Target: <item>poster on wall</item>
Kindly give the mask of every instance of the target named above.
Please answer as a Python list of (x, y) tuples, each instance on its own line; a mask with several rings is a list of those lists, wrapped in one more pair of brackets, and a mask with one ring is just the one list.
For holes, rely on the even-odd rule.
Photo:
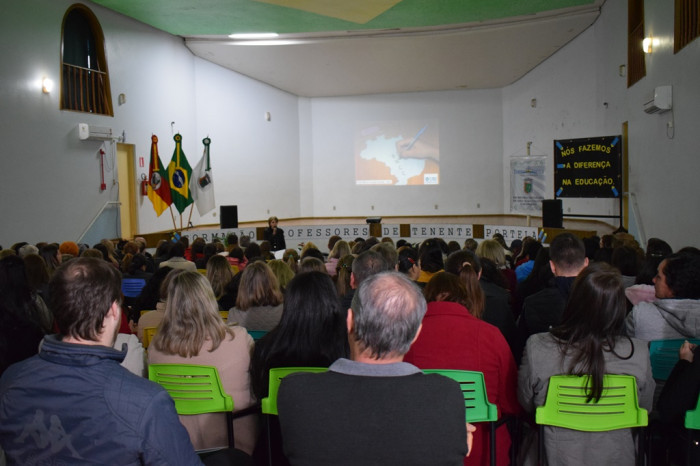
[(621, 165), (622, 141), (620, 135), (610, 136), (563, 140), (554, 140), (554, 186), (556, 198), (619, 198), (622, 184)]
[(510, 162), (511, 172), (510, 176), (511, 182), (511, 198), (510, 209), (512, 213), (519, 213), (532, 214), (541, 212), (541, 202), (544, 198), (545, 190), (545, 178), (546, 156), (528, 156), (526, 157), (512, 157)]

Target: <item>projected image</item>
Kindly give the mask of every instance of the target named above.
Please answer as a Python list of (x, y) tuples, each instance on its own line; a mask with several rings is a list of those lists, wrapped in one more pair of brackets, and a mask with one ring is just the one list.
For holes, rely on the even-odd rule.
[(358, 129), (355, 138), (356, 185), (439, 185), (439, 135), (437, 120), (407, 120), (405, 121), (375, 122), (367, 123)]

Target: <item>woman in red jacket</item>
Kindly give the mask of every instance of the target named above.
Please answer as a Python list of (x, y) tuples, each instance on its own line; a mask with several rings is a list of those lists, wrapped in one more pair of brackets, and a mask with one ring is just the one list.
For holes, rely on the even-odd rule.
[[(478, 281), (478, 276), (469, 264), (465, 263), (460, 277), (446, 272), (439, 272), (431, 278), (424, 291), (428, 305), (419, 336), (403, 360), (423, 369), (454, 369), (476, 371), (484, 373), (488, 399), (498, 407), (499, 417), (505, 414), (521, 414), (521, 408), (516, 397), (517, 369), (510, 348), (498, 328), (481, 320), (470, 312), (466, 306), (483, 306), (483, 297), (472, 296), (481, 292)], [(489, 463), (489, 430), (487, 426), (477, 424), (472, 454), (464, 460), (464, 465), (480, 465)], [(498, 465), (507, 465), (509, 461), (510, 435), (505, 425), (497, 428), (496, 459)]]

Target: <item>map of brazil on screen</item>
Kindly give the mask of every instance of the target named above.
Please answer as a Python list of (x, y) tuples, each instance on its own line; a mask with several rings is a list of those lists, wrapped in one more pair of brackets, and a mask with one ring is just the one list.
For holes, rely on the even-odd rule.
[(355, 140), (356, 185), (439, 185), (439, 135), (437, 120), (406, 120), (401, 121), (368, 122), (357, 129)]

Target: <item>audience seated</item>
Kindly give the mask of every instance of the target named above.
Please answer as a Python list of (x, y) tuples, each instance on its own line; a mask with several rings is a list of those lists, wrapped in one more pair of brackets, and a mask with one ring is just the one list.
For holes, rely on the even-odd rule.
[(185, 253), (185, 244), (179, 241), (179, 242), (173, 244), (170, 250), (168, 259), (160, 263), (159, 267), (170, 267), (176, 269), (181, 269), (196, 272), (197, 268), (194, 262), (188, 260), (184, 257)]
[(346, 319), (351, 359), (342, 358), (333, 363), (327, 372), (314, 374), (306, 373), (292, 374), (282, 380), (278, 396), (278, 411), (285, 453), (292, 464), (327, 464), (340, 465), (393, 464), (405, 466), (435, 464), (459, 464), (468, 452), (468, 437), (465, 421), (463, 395), (456, 382), (438, 375), (426, 375), (413, 365), (403, 362), (403, 357), (418, 334), (427, 305), (418, 288), (402, 274), (395, 272), (374, 274), (362, 282), (354, 298)]
[(323, 261), (317, 257), (315, 257), (312, 255), (307, 255), (306, 257), (302, 258), (300, 262), (299, 267), (298, 273), (301, 273), (315, 271), (327, 273), (326, 267)]
[(445, 264), (446, 271), (459, 277), (462, 283), (466, 288), (468, 293), (466, 306), (472, 315), (498, 328), (511, 348), (515, 345), (517, 336), (516, 331), (515, 321), (509, 305), (509, 296), (507, 290), (487, 279), (482, 275), (481, 263), (478, 258), (472, 251), (462, 250), (449, 255)]
[(516, 363), (520, 362), (521, 352), (528, 338), (534, 334), (548, 331), (559, 324), (573, 283), (576, 277), (588, 264), (588, 260), (585, 256), (585, 248), (581, 240), (570, 233), (562, 233), (552, 240), (549, 250), (550, 259), (549, 264), (554, 277), (550, 280), (548, 287), (530, 296), (524, 300), (523, 309), (518, 322), (518, 342), (515, 353)]
[[(628, 337), (625, 333), (624, 320), (626, 309), (623, 282), (618, 271), (605, 264), (594, 264), (581, 272), (573, 285), (569, 299), (560, 321), (550, 332), (535, 334), (528, 339), (519, 372), (518, 389), (518, 398), (525, 411), (532, 413), (536, 407), (544, 404), (550, 376), (564, 373), (590, 376), (589, 400), (598, 400), (602, 391), (603, 374), (625, 374), (636, 376), (639, 403), (642, 408), (651, 410), (655, 384), (652, 378), (649, 353), (645, 342)], [(546, 426), (545, 447), (548, 463), (565, 465), (576, 464), (634, 464), (635, 454), (635, 443), (630, 429), (621, 429), (604, 432), (585, 432)]]
[(206, 275), (213, 289), (217, 302), (219, 310), (226, 311), (235, 306), (235, 298), (231, 288), (231, 283), (233, 279), (233, 274), (228, 261), (225, 256), (215, 255), (209, 258), (206, 268)]
[[(173, 278), (184, 271), (183, 269), (173, 269), (169, 267), (164, 267), (158, 271), (165, 269), (170, 271), (161, 280), (158, 290), (159, 295), (159, 299), (156, 303), (153, 309), (143, 314), (138, 320), (137, 333), (139, 340), (143, 341), (143, 332), (145, 328), (154, 327), (158, 328), (165, 314), (167, 295), (168, 297), (168, 287)], [(156, 277), (160, 277), (160, 273), (153, 276)], [(155, 286), (154, 282), (151, 286)]]
[[(516, 395), (517, 369), (509, 346), (498, 328), (475, 317), (468, 309), (470, 301), (467, 289), (457, 276), (447, 272), (441, 272), (434, 275), (423, 291), (428, 304), (420, 333), (403, 360), (422, 369), (456, 369), (483, 372), (489, 401), (497, 406), (500, 416), (507, 414), (518, 415), (521, 411)], [(463, 464), (489, 464), (489, 443), (488, 426), (478, 424), (474, 437), (474, 451)], [(510, 435), (505, 425), (497, 430), (497, 464), (506, 466), (509, 462)], [(472, 268), (474, 286), (478, 287), (478, 280)], [(450, 255), (466, 253), (470, 251), (461, 251)]]
[(534, 261), (539, 251), (542, 247), (542, 243), (533, 239), (530, 241), (524, 242), (520, 260), (520, 264), (515, 266), (515, 271), (517, 283), (520, 283), (526, 279), (530, 274), (534, 266)]
[(418, 284), (417, 280), (420, 275), (419, 259), (417, 250), (408, 245), (400, 247), (397, 251), (398, 253), (398, 271), (404, 274), (415, 283), (420, 286), (425, 286), (425, 283)]
[(274, 274), (277, 278), (280, 285), (280, 288), (283, 293), (289, 283), (295, 275), (295, 273), (290, 267), (287, 263), (280, 259), (275, 259), (268, 262), (268, 265)]
[(352, 265), (356, 256), (350, 254), (342, 257), (340, 259), (337, 266), (337, 273), (335, 277), (335, 282), (338, 295), (342, 303), (350, 302), (346, 297), (353, 291), (351, 284)]
[(650, 238), (647, 243), (647, 249), (634, 285), (626, 288), (625, 292), (628, 299), (632, 306), (636, 305), (643, 301), (651, 302), (656, 300), (653, 280), (657, 273), (658, 267), (663, 259), (672, 254), (672, 248), (664, 241), (657, 238)]
[(340, 239), (335, 242), (330, 251), (326, 264), (326, 268), (329, 275), (333, 277), (337, 274), (336, 268), (339, 260), (342, 257), (350, 254), (351, 252), (349, 245), (346, 241)]
[(238, 246), (234, 246), (229, 252), (227, 258), (229, 264), (238, 268), (239, 272), (243, 270), (247, 264), (247, 259), (246, 259), (242, 249)]
[(61, 333), (44, 337), (39, 355), (14, 365), (4, 372), (0, 382), (0, 444), (10, 464), (135, 464), (151, 465), (178, 464), (197, 465), (201, 463), (194, 451), (186, 431), (178, 420), (171, 398), (161, 386), (134, 375), (118, 365), (126, 354), (112, 348), (121, 319), (121, 277), (117, 270), (100, 259), (77, 257), (57, 270), (50, 283), (53, 311)]
[(0, 375), (12, 364), (26, 359), (37, 354), (40, 342), (46, 333), (50, 333), (53, 319), (40, 297), (33, 293), (26, 279), (24, 260), (15, 254), (0, 259)]
[(280, 322), (283, 298), (278, 280), (265, 262), (257, 261), (249, 264), (241, 274), (241, 278), (236, 300), (236, 306), (229, 311), (228, 324), (237, 324), (249, 330), (270, 331)]
[(628, 334), (647, 341), (661, 339), (684, 338), (695, 338), (700, 337), (700, 255), (686, 252), (679, 252), (665, 258), (660, 264), (654, 282), (656, 300), (652, 302), (641, 302), (634, 307), (628, 316), (626, 321)]
[(389, 270), (389, 266), (384, 259), (378, 252), (368, 249), (357, 256), (352, 263), (352, 270), (350, 276), (350, 284), (351, 290), (341, 298), (341, 305), (343, 309), (348, 309), (352, 301), (355, 291), (364, 280), (375, 274)]
[(443, 270), (444, 270), (444, 255), (446, 252), (446, 244), (444, 252), (441, 246), (445, 241), (441, 242), (435, 238), (431, 238), (424, 241), (418, 249), (420, 274), (417, 280), (420, 283), (427, 283), (434, 274)]
[[(228, 327), (220, 317), (214, 293), (207, 279), (201, 273), (184, 271), (172, 277), (168, 286), (165, 315), (148, 349), (148, 362), (207, 365), (217, 367), (225, 392), (233, 397), (235, 410), (244, 409), (252, 404), (248, 371), (253, 341), (245, 329), (239, 326)], [(227, 446), (226, 417), (222, 412), (196, 415), (181, 415), (180, 420), (187, 430), (195, 450)], [(254, 446), (256, 429), (255, 419), (252, 415), (234, 420), (235, 447), (251, 455)]]

